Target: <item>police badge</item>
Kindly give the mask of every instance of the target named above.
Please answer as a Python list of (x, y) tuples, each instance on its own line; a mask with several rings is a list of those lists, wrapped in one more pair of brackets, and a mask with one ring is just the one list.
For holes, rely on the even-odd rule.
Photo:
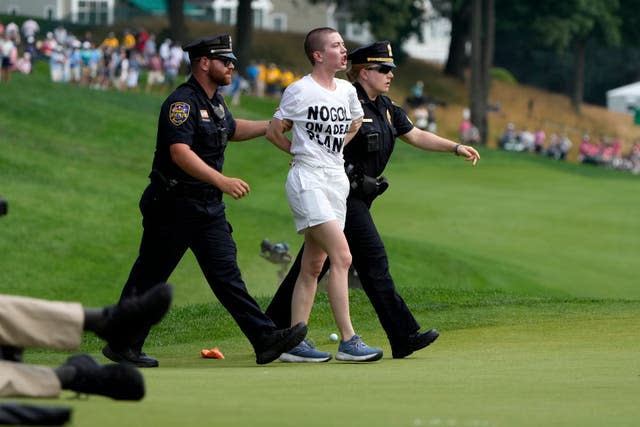
[(176, 126), (180, 126), (188, 119), (190, 111), (190, 104), (183, 102), (176, 102), (171, 104), (169, 112), (169, 118), (172, 124)]

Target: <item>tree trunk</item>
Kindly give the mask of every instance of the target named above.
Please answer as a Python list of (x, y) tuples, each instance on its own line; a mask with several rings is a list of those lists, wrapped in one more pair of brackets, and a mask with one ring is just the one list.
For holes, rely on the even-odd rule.
[(167, 0), (168, 9), (168, 14), (170, 29), (169, 27), (170, 38), (173, 40), (183, 44), (189, 40), (189, 36), (186, 29), (184, 15), (184, 0)]
[(586, 44), (586, 40), (579, 40), (575, 43), (574, 62), (574, 72), (573, 91), (571, 99), (572, 101), (572, 105), (577, 114), (581, 114), (581, 107), (583, 102), (584, 92), (584, 80), (585, 64)]
[[(486, 131), (483, 127), (487, 124), (485, 120), (486, 102), (483, 98), (482, 47), (482, 36), (483, 16), (482, 12), (483, 0), (472, 0), (471, 5), (471, 42), (470, 85), (470, 110), (472, 123), (477, 127), (481, 137), (486, 137)], [(481, 139), (481, 143), (486, 143), (486, 140)]]
[(444, 74), (449, 75), (464, 81), (464, 74), (465, 68), (468, 64), (466, 50), (466, 44), (469, 39), (470, 16), (471, 3), (466, 0), (459, 10), (452, 11), (451, 16), (451, 39), (449, 49), (448, 58), (444, 70)]
[(487, 107), (489, 100), (491, 85), (491, 70), (493, 63), (495, 36), (495, 0), (483, 0), (482, 48), (481, 60), (482, 62), (482, 76), (481, 81), (482, 101), (480, 134), (482, 144), (486, 144), (488, 137), (488, 131), (489, 129), (487, 115)]
[(235, 40), (234, 51), (238, 59), (237, 68), (238, 72), (242, 75), (248, 64), (250, 59), (250, 49), (252, 40), (253, 26), (253, 11), (251, 7), (252, 0), (239, 0), (237, 11), (237, 19), (235, 33)]

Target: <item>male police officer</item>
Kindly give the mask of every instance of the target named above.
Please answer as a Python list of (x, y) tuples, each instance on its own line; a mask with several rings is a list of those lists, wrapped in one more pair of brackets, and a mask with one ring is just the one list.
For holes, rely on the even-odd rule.
[[(258, 364), (269, 363), (299, 343), (306, 336), (306, 325), (302, 323), (279, 331), (247, 291), (236, 261), (236, 248), (231, 227), (226, 218), (222, 193), (238, 200), (249, 193), (249, 185), (241, 179), (221, 174), (227, 140), (246, 140), (265, 134), (268, 122), (260, 121), (237, 120), (232, 117), (217, 89), (230, 83), (236, 60), (232, 50), (231, 37), (227, 34), (200, 38), (183, 46), (191, 61), (191, 77), (167, 98), (161, 108), (150, 185), (145, 189), (140, 202), (144, 229), (138, 257), (122, 292), (121, 299), (144, 292), (156, 283), (166, 281), (188, 248), (192, 250), (213, 292), (233, 317), (254, 348)], [(147, 335), (148, 329), (133, 347), (118, 351), (106, 345), (102, 353), (111, 360), (132, 363), (141, 367), (158, 367), (158, 361), (142, 353), (142, 346)]]
[[(352, 256), (352, 264), (355, 268), (363, 288), (369, 298), (388, 337), (394, 358), (403, 358), (431, 344), (440, 335), (436, 329), (420, 332), (420, 326), (397, 291), (389, 271), (386, 251), (369, 210), (374, 199), (388, 188), (388, 183), (381, 175), (393, 151), (396, 137), (422, 150), (456, 153), (475, 165), (480, 156), (475, 149), (454, 142), (417, 128), (409, 120), (405, 111), (394, 104), (384, 95), (389, 89), (395, 67), (391, 46), (388, 41), (381, 41), (356, 49), (347, 56), (353, 65), (346, 75), (354, 84), (364, 111), (363, 123), (357, 134), (344, 149), (345, 168), (351, 183), (351, 190), (347, 202), (347, 212), (344, 230)], [(301, 250), (292, 267), (267, 309), (267, 314), (279, 325), (289, 324), (292, 291), (300, 268)], [(324, 272), (329, 267), (325, 263)]]

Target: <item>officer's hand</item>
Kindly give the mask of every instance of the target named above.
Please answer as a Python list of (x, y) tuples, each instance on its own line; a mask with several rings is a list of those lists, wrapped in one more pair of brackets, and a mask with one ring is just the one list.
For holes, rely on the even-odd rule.
[(465, 157), (466, 160), (469, 161), (475, 166), (477, 162), (480, 158), (480, 155), (477, 150), (470, 146), (464, 145), (460, 145), (458, 148), (457, 152), (459, 156)]
[(286, 132), (287, 132), (292, 129), (293, 123), (291, 120), (287, 119), (284, 119), (282, 123), (283, 127), (282, 128), (283, 133)]
[(249, 193), (250, 189), (249, 185), (241, 179), (237, 178), (227, 178), (221, 183), (220, 190), (237, 200), (245, 196)]

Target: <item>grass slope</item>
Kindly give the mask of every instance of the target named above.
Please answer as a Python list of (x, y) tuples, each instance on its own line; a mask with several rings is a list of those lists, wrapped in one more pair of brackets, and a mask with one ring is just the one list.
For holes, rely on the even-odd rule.
[[(636, 298), (640, 295), (631, 266), (640, 252), (639, 223), (640, 205), (632, 195), (637, 191), (637, 176), (576, 165), (560, 164), (543, 159), (482, 149), (483, 161), (474, 169), (454, 156), (420, 152), (400, 142), (387, 172), (392, 187), (375, 204), (373, 212), (389, 249), (393, 274), (401, 287), (423, 286), (462, 289), (503, 289), (535, 295)], [(10, 215), (2, 219), (0, 267), (4, 273), (0, 283), (5, 291), (75, 298), (94, 305), (115, 299), (136, 253), (141, 229), (137, 201), (146, 183), (154, 145), (159, 96), (96, 91), (64, 85), (51, 85), (42, 74), (29, 77), (17, 76), (0, 99), (2, 143), (0, 155), (1, 194), (10, 202)], [(283, 189), (289, 158), (263, 139), (231, 145), (227, 153), (226, 173), (245, 178), (253, 188), (249, 197), (239, 201), (227, 200), (229, 217), (234, 227), (242, 270), (252, 293), (270, 296), (277, 283), (277, 267), (257, 256), (261, 238), (289, 242), (294, 253), (302, 239), (294, 233)], [(199, 302), (209, 298), (209, 292), (190, 254), (171, 278), (178, 284), (177, 303)], [(274, 108), (273, 101), (249, 99), (233, 111), (239, 117), (267, 117)]]
[[(439, 426), (568, 426), (633, 425), (637, 421), (639, 293), (633, 267), (640, 251), (636, 177), (621, 173), (483, 149), (481, 163), (473, 169), (454, 156), (417, 152), (401, 142), (387, 172), (392, 186), (372, 209), (390, 254), (392, 271), (402, 294), (424, 327), (438, 326), (444, 333), (433, 348), (401, 361), (390, 360), (390, 350), (370, 305), (361, 291), (352, 291), (352, 322), (371, 344), (383, 346), (386, 360), (367, 367), (331, 362), (322, 366), (256, 365), (249, 345), (226, 311), (215, 302), (190, 254), (170, 278), (176, 285), (176, 303), (167, 317), (151, 334), (146, 350), (161, 359), (162, 369), (145, 371), (149, 393), (141, 404), (119, 403), (93, 396), (89, 401), (56, 401), (76, 407), (73, 425), (111, 426), (116, 425), (288, 425)], [(76, 299), (91, 306), (115, 301), (136, 254), (141, 228), (137, 202), (146, 180), (153, 151), (160, 96), (129, 93), (103, 92), (49, 83), (41, 66), (33, 77), (15, 76), (0, 98), (0, 194), (9, 200), (10, 214), (0, 220), (0, 291), (60, 299)], [(245, 178), (252, 186), (252, 195), (240, 201), (227, 200), (228, 215), (234, 227), (241, 268), (251, 291), (264, 307), (277, 284), (277, 268), (257, 255), (261, 238), (289, 242), (294, 253), (301, 240), (293, 230), (283, 188), (289, 159), (264, 139), (229, 146), (225, 173)], [(310, 337), (323, 349), (336, 351), (326, 338), (334, 328), (325, 294), (319, 294), (312, 316)], [(233, 113), (238, 117), (267, 118), (276, 104), (268, 100), (245, 99)], [(27, 361), (55, 365), (67, 356), (55, 351), (28, 351)], [(228, 357), (223, 362), (199, 359), (199, 349), (218, 345)], [(81, 350), (98, 355), (102, 342), (88, 334)]]

